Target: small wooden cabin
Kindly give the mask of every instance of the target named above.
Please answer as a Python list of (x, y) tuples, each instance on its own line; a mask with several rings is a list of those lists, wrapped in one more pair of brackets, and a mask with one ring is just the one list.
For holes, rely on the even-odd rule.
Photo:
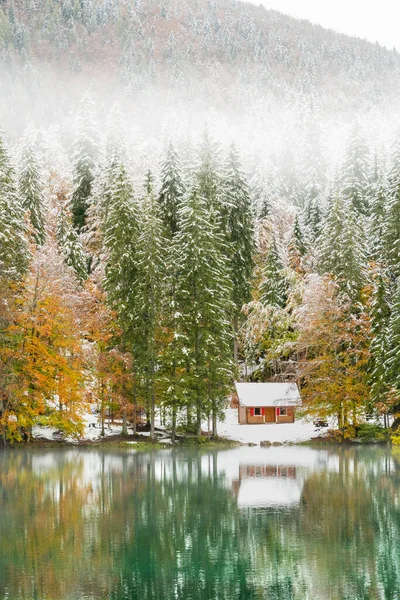
[(293, 383), (236, 383), (236, 388), (238, 400), (238, 420), (239, 424), (257, 424), (280, 423), (294, 423), (295, 419), (295, 409), (301, 405), (301, 399), (297, 384)]

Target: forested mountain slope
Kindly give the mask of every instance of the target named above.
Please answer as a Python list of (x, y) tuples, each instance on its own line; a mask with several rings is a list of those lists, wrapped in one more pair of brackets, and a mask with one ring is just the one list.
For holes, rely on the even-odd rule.
[[(6, 116), (32, 114), (41, 123), (67, 116), (82, 94), (90, 87), (107, 105), (117, 98), (135, 110), (157, 106), (162, 112), (179, 110), (188, 113), (188, 120), (211, 118), (210, 111), (226, 121), (224, 133), (230, 125), (248, 130), (266, 126), (282, 114), (282, 108), (306, 103), (310, 99), (323, 115), (348, 121), (359, 111), (392, 110), (399, 93), (400, 55), (374, 44), (330, 31), (305, 21), (299, 21), (279, 13), (234, 0), (152, 0), (128, 2), (121, 0), (61, 0), (3, 0), (0, 4), (0, 45), (2, 109)], [(40, 110), (45, 101), (46, 111)]]

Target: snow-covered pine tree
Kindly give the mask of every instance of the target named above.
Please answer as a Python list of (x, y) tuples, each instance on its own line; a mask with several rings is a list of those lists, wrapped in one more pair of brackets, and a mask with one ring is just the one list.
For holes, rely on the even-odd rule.
[(388, 267), (390, 272), (391, 278), (394, 282), (400, 275), (400, 129), (394, 138), (391, 148), (391, 157), (387, 183), (388, 191), (388, 199), (385, 212), (383, 230), (383, 252), (384, 260)]
[(86, 225), (87, 212), (89, 207), (98, 156), (97, 129), (95, 117), (95, 105), (89, 94), (85, 94), (82, 100), (78, 117), (78, 135), (75, 143), (73, 160), (74, 166), (74, 189), (71, 200), (71, 210), (74, 227), (80, 232)]
[(103, 225), (106, 254), (105, 261), (105, 286), (111, 306), (115, 311), (127, 345), (133, 350), (137, 305), (135, 288), (137, 281), (137, 242), (139, 234), (139, 211), (137, 203), (134, 198), (133, 188), (124, 165), (120, 162), (114, 166), (114, 180), (110, 181), (106, 191), (108, 198), (108, 211)]
[(178, 326), (180, 316), (177, 306), (177, 274), (179, 251), (175, 235), (167, 244), (165, 256), (166, 266), (166, 274), (164, 288), (163, 341), (163, 350), (160, 357), (160, 367), (162, 398), (162, 406), (170, 411), (171, 423), (171, 435), (172, 443), (175, 443), (177, 422), (179, 412), (186, 404), (187, 399), (182, 381), (182, 374), (186, 368), (185, 356), (182, 351)]
[(371, 333), (372, 337), (370, 347), (370, 375), (371, 397), (372, 403), (376, 406), (385, 402), (385, 397), (388, 391), (388, 381), (389, 383), (387, 364), (388, 342), (388, 329), (390, 314), (390, 308), (388, 300), (387, 282), (383, 274), (379, 272), (375, 280), (370, 314), (371, 322)]
[(369, 259), (379, 263), (385, 262), (385, 232), (386, 212), (388, 208), (390, 199), (387, 180), (379, 164), (377, 155), (374, 162), (374, 170), (369, 190), (369, 197), (370, 215), (368, 221), (368, 242), (367, 253)]
[(58, 244), (66, 264), (73, 268), (79, 281), (82, 282), (88, 277), (88, 258), (84, 250), (77, 232), (72, 225), (70, 216), (66, 207), (61, 207), (57, 219), (56, 236)]
[[(222, 212), (223, 218), (223, 227), (226, 237), (233, 293), (232, 299), (235, 309), (232, 318), (234, 331), (236, 336), (242, 306), (251, 299), (251, 279), (254, 266), (255, 237), (254, 230), (254, 219), (250, 194), (247, 180), (241, 168), (239, 155), (236, 148), (232, 145), (226, 167), (223, 184), (225, 201)], [(235, 360), (237, 360), (237, 349), (235, 343)]]
[(185, 187), (179, 159), (178, 155), (171, 142), (168, 147), (163, 165), (161, 171), (161, 187), (158, 199), (161, 210), (161, 214), (164, 224), (166, 233), (169, 237), (173, 237), (177, 231), (178, 221), (178, 212), (181, 200), (185, 192)]
[(166, 246), (165, 260), (166, 264), (166, 275), (164, 285), (164, 313), (163, 318), (165, 335), (164, 346), (161, 358), (161, 370), (163, 386), (163, 405), (171, 411), (171, 421), (172, 439), (175, 443), (178, 410), (184, 406), (184, 396), (180, 378), (182, 367), (176, 331), (177, 327), (176, 297), (177, 285), (177, 261), (178, 251), (175, 238), (178, 230), (178, 214), (185, 192), (185, 187), (179, 157), (171, 142), (167, 149), (161, 172), (161, 187), (158, 198), (160, 209), (160, 215), (163, 221), (165, 235), (169, 241)]
[(259, 290), (260, 296), (260, 302), (265, 306), (269, 306), (277, 308), (284, 308), (287, 301), (288, 283), (284, 273), (284, 267), (278, 251), (275, 235), (273, 237), (263, 266), (262, 279)]
[(273, 205), (279, 197), (278, 173), (276, 167), (272, 161), (268, 161), (263, 165), (257, 167), (250, 183), (251, 196), (254, 203), (254, 210), (259, 219), (265, 219), (269, 217), (271, 213)]
[(323, 216), (322, 211), (320, 207), (318, 199), (313, 199), (309, 198), (307, 201), (303, 211), (303, 220), (305, 224), (307, 237), (310, 243), (315, 246), (319, 244), (323, 225)]
[[(400, 411), (400, 281), (398, 279), (392, 303), (390, 307), (390, 317), (387, 332), (387, 348), (385, 366), (387, 373), (386, 384), (394, 391), (396, 399), (391, 407), (391, 412), (397, 415)], [(392, 427), (396, 430), (400, 423), (398, 417)]]
[(289, 259), (289, 266), (300, 275), (304, 275), (305, 271), (304, 264), (304, 260), (308, 252), (308, 249), (306, 243), (305, 238), (302, 231), (299, 219), (297, 214), (295, 218), (292, 235), (290, 240), (288, 249)]
[(178, 251), (177, 264), (177, 331), (181, 362), (185, 364), (183, 379), (189, 401), (192, 397), (196, 416), (196, 425), (197, 435), (201, 436), (201, 419), (211, 412), (213, 419), (213, 433), (216, 434), (217, 415), (223, 406), (232, 380), (232, 332), (230, 322), (232, 311), (232, 291), (225, 245), (218, 217), (214, 209), (209, 209), (208, 199), (201, 194), (199, 187), (195, 187), (186, 196), (179, 210), (179, 228), (176, 241)]
[(201, 143), (198, 150), (198, 164), (194, 174), (196, 182), (199, 192), (206, 201), (209, 209), (214, 208), (219, 214), (223, 203), (221, 196), (221, 183), (222, 175), (221, 160), (220, 156), (221, 152), (219, 145), (214, 141), (206, 128), (203, 134)]
[(43, 244), (45, 236), (44, 211), (44, 200), (42, 176), (38, 159), (35, 153), (36, 134), (30, 130), (25, 133), (20, 151), (20, 155), (18, 169), (18, 187), (19, 195), (23, 209), (29, 212), (31, 224), (35, 241), (39, 245)]
[(396, 195), (400, 186), (400, 126), (395, 132), (391, 142), (390, 149), (390, 156), (388, 176), (388, 184), (389, 192), (392, 196)]
[(156, 389), (161, 380), (160, 371), (160, 359), (162, 339), (162, 320), (166, 270), (166, 251), (167, 245), (160, 213), (160, 208), (151, 185), (151, 180), (148, 176), (146, 184), (146, 193), (141, 205), (139, 225), (140, 231), (137, 242), (137, 273), (135, 290), (136, 296), (135, 303), (137, 308), (135, 328), (137, 336), (135, 344), (135, 354), (139, 372), (144, 384), (145, 396), (150, 410), (151, 440), (155, 441), (155, 423)]
[(365, 248), (360, 219), (350, 200), (337, 194), (329, 207), (321, 238), (319, 262), (321, 272), (333, 275), (337, 281), (342, 292), (346, 294), (353, 301), (357, 301), (364, 282)]
[(386, 207), (383, 229), (383, 253), (385, 262), (388, 267), (393, 280), (397, 279), (400, 275), (400, 185), (394, 195), (390, 194), (388, 203)]
[[(135, 199), (132, 185), (123, 162), (116, 158), (113, 167), (113, 181), (108, 177), (106, 181), (107, 185), (103, 190), (107, 198), (107, 212), (102, 212), (104, 219), (102, 225), (105, 251), (104, 262), (105, 269), (104, 284), (110, 306), (115, 311), (120, 331), (120, 343), (124, 351), (129, 351), (132, 357), (133, 400), (134, 419), (136, 420), (138, 371), (137, 348), (136, 343), (138, 339), (137, 329), (138, 301), (137, 288), (138, 274), (138, 253), (137, 249), (139, 233), (139, 207)], [(127, 434), (126, 423), (126, 405), (124, 411), (124, 422), (123, 433)]]
[(17, 192), (15, 175), (7, 148), (2, 130), (0, 130), (0, 277), (15, 278), (22, 274), (27, 266), (29, 258), (29, 253), (27, 239), (27, 233), (23, 209), (20, 203)]
[(123, 116), (118, 104), (114, 104), (108, 117), (105, 150), (101, 153), (100, 168), (96, 172), (92, 187), (91, 201), (87, 213), (87, 223), (83, 235), (85, 246), (90, 254), (90, 271), (94, 270), (102, 261), (104, 238), (104, 225), (108, 219), (109, 207), (112, 203), (112, 198), (114, 187), (114, 183), (121, 175), (121, 168), (127, 164), (126, 148)]
[(340, 177), (340, 187), (342, 195), (351, 202), (352, 206), (359, 214), (365, 215), (369, 215), (368, 196), (368, 192), (370, 168), (370, 150), (360, 125), (357, 120), (352, 129)]

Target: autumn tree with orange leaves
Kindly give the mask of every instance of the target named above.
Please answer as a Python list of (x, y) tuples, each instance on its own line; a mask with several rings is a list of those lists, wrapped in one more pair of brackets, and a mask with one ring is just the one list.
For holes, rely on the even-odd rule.
[(132, 355), (124, 348), (122, 332), (118, 325), (115, 312), (108, 306), (106, 294), (99, 283), (92, 278), (86, 284), (84, 292), (84, 336), (89, 346), (86, 353), (89, 362), (90, 374), (90, 386), (92, 400), (97, 404), (100, 413), (101, 435), (105, 436), (105, 416), (114, 408), (121, 413), (123, 423), (122, 430), (122, 435), (128, 435), (128, 415), (132, 418), (134, 434), (136, 430), (136, 392), (137, 388), (134, 375)]
[(3, 404), (0, 422), (0, 433), (9, 441), (29, 440), (34, 423), (55, 427), (67, 435), (80, 436), (83, 428), (81, 413), (85, 409), (83, 352), (80, 331), (79, 312), (80, 294), (71, 272), (64, 264), (53, 241), (49, 241), (42, 249), (35, 251), (29, 272), (18, 285), (14, 303), (8, 316), (8, 323), (3, 332), (3, 342), (0, 347), (0, 361), (3, 366), (2, 380)]
[(298, 363), (298, 376), (302, 386), (303, 401), (308, 413), (320, 418), (337, 417), (339, 428), (347, 428), (358, 424), (363, 414), (369, 397), (368, 376), (369, 349), (368, 344), (370, 325), (369, 318), (365, 312), (352, 313), (348, 301), (339, 295), (339, 286), (328, 276), (311, 275), (306, 281), (302, 307), (298, 308), (297, 319), (298, 339), (297, 343)]

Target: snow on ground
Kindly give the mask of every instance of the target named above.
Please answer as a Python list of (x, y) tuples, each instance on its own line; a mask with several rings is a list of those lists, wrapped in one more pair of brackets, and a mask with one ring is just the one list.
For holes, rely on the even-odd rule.
[[(226, 438), (244, 443), (250, 443), (259, 444), (263, 441), (286, 443), (293, 443), (310, 440), (312, 438), (322, 435), (327, 429), (316, 429), (314, 424), (301, 419), (292, 424), (239, 425), (237, 418), (237, 409), (228, 408), (225, 412), (225, 420), (218, 423), (218, 435)], [(101, 426), (96, 416), (87, 413), (84, 417), (85, 425), (83, 439), (92, 441), (101, 439)], [(47, 427), (33, 427), (33, 436), (50, 440), (57, 440), (57, 429)], [(114, 423), (110, 425), (106, 422), (105, 431), (105, 437), (121, 434), (122, 428), (122, 423)], [(169, 443), (170, 439), (167, 432), (157, 436), (164, 443)], [(150, 436), (150, 432), (140, 431), (140, 436)], [(157, 418), (156, 423), (156, 428), (163, 429)], [(203, 423), (203, 430), (207, 431), (207, 424)], [(130, 426), (127, 432), (132, 433)]]
[[(103, 439), (101, 436), (101, 425), (97, 417), (89, 413), (83, 414), (84, 426), (83, 440), (88, 441), (93, 441)], [(56, 441), (62, 437), (57, 429), (49, 427), (34, 426), (32, 431), (33, 437), (47, 440)], [(110, 424), (106, 421), (105, 428), (105, 437), (108, 437), (121, 434), (122, 430), (122, 423), (114, 423)], [(149, 436), (151, 432), (140, 432), (140, 436)], [(66, 441), (71, 442), (77, 441), (70, 437), (66, 437)], [(132, 434), (132, 429), (128, 426), (128, 433)]]
[(57, 429), (49, 427), (34, 426), (32, 429), (32, 437), (35, 438), (39, 438), (49, 440), (55, 440), (57, 435)]
[(218, 423), (218, 435), (224, 437), (244, 443), (253, 443), (258, 444), (262, 441), (279, 442), (283, 443), (288, 442), (292, 443), (306, 441), (323, 434), (327, 429), (317, 429), (313, 424), (302, 419), (297, 420), (291, 424), (272, 424), (250, 425), (240, 425), (238, 422), (238, 413), (237, 409), (228, 408), (225, 413), (225, 421)]

